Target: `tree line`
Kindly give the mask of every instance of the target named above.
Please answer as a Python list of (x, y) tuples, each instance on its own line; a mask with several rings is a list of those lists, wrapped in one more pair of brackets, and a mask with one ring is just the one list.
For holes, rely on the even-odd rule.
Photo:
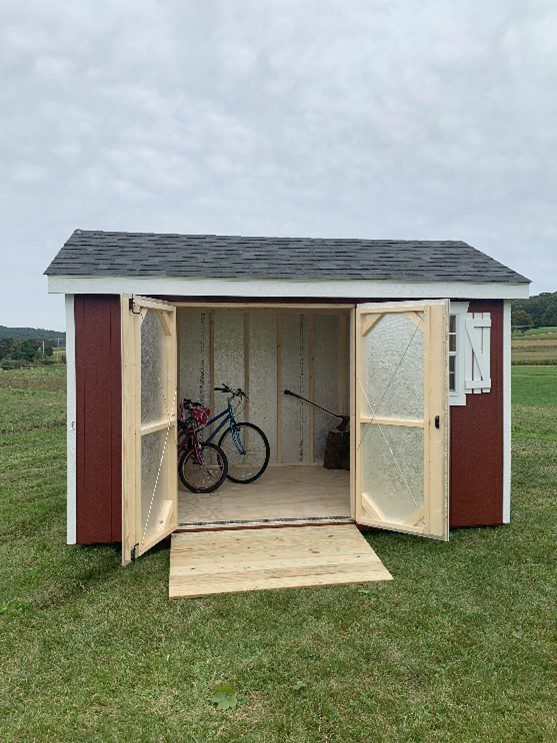
[(18, 339), (43, 340), (47, 340), (51, 341), (55, 344), (65, 345), (65, 332), (31, 327), (12, 327), (0, 325), (0, 339)]
[(557, 326), (557, 292), (551, 293), (547, 292), (527, 298), (529, 299), (514, 300), (512, 303), (512, 327), (524, 329), (553, 326)]
[(56, 363), (53, 354), (55, 345), (52, 341), (40, 339), (36, 339), (0, 338), (0, 365), (2, 369), (8, 369), (17, 368), (35, 363), (44, 364), (51, 364)]

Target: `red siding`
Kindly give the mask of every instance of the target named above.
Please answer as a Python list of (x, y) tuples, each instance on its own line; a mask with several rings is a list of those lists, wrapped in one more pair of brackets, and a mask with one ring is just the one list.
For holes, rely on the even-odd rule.
[(120, 345), (120, 308), (118, 296), (104, 295), (76, 295), (74, 302), (75, 325), (76, 368), (77, 504), (77, 543), (83, 544), (121, 541), (121, 368)]
[(467, 395), (466, 406), (452, 406), (451, 411), (450, 462), (450, 526), (496, 525), (502, 523), (503, 465), (503, 302), (499, 300), (475, 300), (470, 302), (469, 312), (491, 312), (491, 392)]
[[(108, 295), (75, 295), (77, 426), (77, 542), (82, 544), (121, 541), (121, 378), (119, 297)], [(494, 525), (502, 523), (503, 459), (503, 402), (502, 361), (503, 302), (499, 300), (470, 301), (470, 311), (491, 312), (491, 392), (467, 396), (467, 406), (451, 407), (450, 466), (450, 526)]]

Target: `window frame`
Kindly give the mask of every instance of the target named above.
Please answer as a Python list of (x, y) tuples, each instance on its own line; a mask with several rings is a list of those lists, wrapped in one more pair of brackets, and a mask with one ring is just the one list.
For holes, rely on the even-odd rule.
[(448, 354), (455, 357), (455, 387), (453, 391), (449, 390), (449, 404), (452, 406), (466, 406), (465, 377), (465, 355), (466, 317), (469, 306), (469, 302), (455, 301), (450, 301), (449, 315), (455, 317), (455, 330), (456, 338), (455, 351)]

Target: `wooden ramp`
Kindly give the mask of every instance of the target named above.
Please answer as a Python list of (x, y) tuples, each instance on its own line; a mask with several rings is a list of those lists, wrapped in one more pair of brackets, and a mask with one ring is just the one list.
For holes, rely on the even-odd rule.
[(170, 559), (169, 597), (174, 598), (198, 597), (206, 595), (269, 589), (355, 583), (388, 580), (393, 578), (354, 524), (331, 525), (176, 533), (172, 535)]

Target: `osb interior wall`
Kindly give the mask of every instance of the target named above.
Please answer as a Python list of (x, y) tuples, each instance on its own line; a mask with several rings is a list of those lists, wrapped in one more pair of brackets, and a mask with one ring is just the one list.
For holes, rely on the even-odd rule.
[(246, 419), (260, 426), (269, 439), (272, 463), (318, 462), (323, 460), (327, 431), (335, 425), (335, 419), (283, 393), (285, 388), (309, 398), (332, 410), (347, 413), (349, 408), (349, 313), (317, 310), (302, 312), (291, 310), (215, 310), (205, 311), (183, 309), (178, 311), (179, 360), (179, 396), (202, 402), (214, 412), (223, 410), (227, 396), (212, 391), (215, 386), (226, 384), (233, 388), (242, 387), (250, 399), (237, 413), (238, 420)]

